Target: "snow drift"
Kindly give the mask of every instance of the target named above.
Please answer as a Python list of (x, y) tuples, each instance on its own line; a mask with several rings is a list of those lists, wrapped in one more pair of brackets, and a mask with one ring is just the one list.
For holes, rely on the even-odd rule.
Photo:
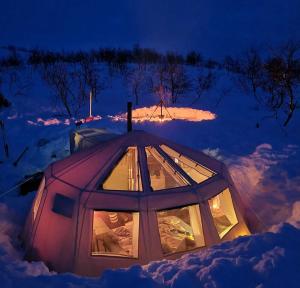
[(243, 195), (243, 199), (258, 215), (267, 227), (286, 221), (295, 224), (300, 212), (299, 198), (300, 192), (300, 178), (298, 174), (297, 165), (293, 163), (299, 161), (299, 146), (295, 145), (288, 145), (279, 150), (274, 149), (270, 144), (265, 143), (257, 146), (254, 152), (248, 155), (234, 158), (228, 160), (229, 168), (231, 174), (239, 192)]

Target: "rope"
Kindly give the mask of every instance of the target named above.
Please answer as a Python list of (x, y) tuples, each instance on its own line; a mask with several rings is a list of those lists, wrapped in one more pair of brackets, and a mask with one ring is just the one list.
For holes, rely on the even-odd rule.
[(33, 176), (29, 178), (28, 178), (24, 181), (16, 185), (4, 192), (0, 194), (0, 199), (6, 195), (13, 191), (17, 188), (18, 188), (25, 183), (34, 178)]

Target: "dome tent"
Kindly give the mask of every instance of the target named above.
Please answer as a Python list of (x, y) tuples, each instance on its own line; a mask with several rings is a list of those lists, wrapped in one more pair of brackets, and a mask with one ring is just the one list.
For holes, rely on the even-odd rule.
[(127, 267), (133, 264), (145, 264), (153, 260), (178, 258), (185, 253), (199, 249), (249, 233), (245, 219), (245, 208), (233, 184), (227, 169), (223, 163), (204, 154), (142, 131), (133, 131), (77, 153), (50, 165), (46, 170), (27, 220), (24, 235), (28, 260), (42, 260), (51, 268), (59, 272), (72, 272), (83, 275), (96, 276), (107, 268)]

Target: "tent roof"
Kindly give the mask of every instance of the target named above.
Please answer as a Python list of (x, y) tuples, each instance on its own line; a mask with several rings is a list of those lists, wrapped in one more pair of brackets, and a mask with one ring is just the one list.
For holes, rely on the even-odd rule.
[[(95, 190), (99, 182), (99, 179), (103, 178), (108, 172), (112, 170), (118, 160), (126, 151), (128, 147), (136, 146), (139, 149), (144, 149), (144, 147), (151, 146), (157, 147), (160, 145), (164, 144), (204, 166), (220, 175), (223, 170), (223, 164), (219, 161), (203, 153), (181, 145), (176, 144), (168, 140), (140, 130), (136, 130), (116, 137), (112, 139), (98, 144), (93, 147), (83, 151), (77, 152), (62, 160), (56, 162), (49, 166), (45, 173), (46, 177), (50, 177), (80, 189)], [(146, 162), (145, 158), (140, 160), (140, 162)]]

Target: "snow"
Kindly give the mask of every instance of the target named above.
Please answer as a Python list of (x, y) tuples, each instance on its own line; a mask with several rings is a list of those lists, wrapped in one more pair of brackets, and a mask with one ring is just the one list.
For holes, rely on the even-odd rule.
[[(236, 159), (231, 159), (229, 162), (230, 171), (234, 181), (239, 191), (243, 191), (244, 200), (247, 199), (249, 203), (267, 226), (271, 226), (283, 221), (288, 221), (293, 223), (294, 215), (297, 211), (297, 205), (300, 193), (299, 181), (300, 179), (298, 174), (292, 175), (297, 166), (293, 164), (295, 160), (298, 161), (299, 153), (299, 147), (295, 145), (289, 145), (282, 148), (282, 150), (276, 150), (269, 144), (262, 144), (257, 146), (254, 152), (247, 156), (243, 156)], [(284, 167), (290, 162), (291, 167)], [(272, 217), (269, 216), (272, 212)]]
[(300, 228), (300, 221), (299, 223), (300, 215), (300, 201), (297, 201), (293, 203), (293, 205), (291, 215), (286, 221), (291, 224), (298, 228)]
[[(162, 122), (176, 120), (182, 120), (187, 121), (198, 122), (212, 120), (216, 118), (215, 114), (208, 111), (204, 111), (199, 109), (195, 109), (186, 107), (171, 107), (167, 108), (163, 106), (162, 107), (153, 105), (155, 106), (138, 108), (132, 110), (132, 122), (143, 122), (147, 121), (154, 122)], [(122, 114), (112, 116), (108, 116), (114, 121), (127, 121), (127, 112)]]
[[(284, 283), (289, 287), (296, 287), (299, 280), (299, 276), (288, 277), (294, 272), (299, 271), (298, 264), (299, 266), (299, 250), (296, 245), (299, 245), (299, 230), (287, 224), (279, 227), (276, 233), (268, 233), (246, 237), (241, 237), (230, 242), (226, 242), (200, 253), (195, 253), (187, 255), (173, 262), (167, 261), (149, 264), (148, 269), (156, 279), (161, 279), (165, 283), (171, 287), (182, 287), (187, 284), (191, 287), (260, 287), (274, 287), (275, 284)], [(286, 266), (281, 270), (282, 265)]]
[[(25, 197), (19, 196), (17, 189), (6, 195), (1, 195), (22, 180), (24, 176), (42, 170), (52, 162), (69, 155), (69, 146), (68, 139), (70, 131), (75, 128), (74, 120), (62, 116), (60, 107), (53, 108), (53, 100), (43, 85), (33, 88), (26, 100), (20, 95), (9, 97), (14, 106), (1, 112), (1, 117), (5, 119), (6, 132), (10, 150), (10, 158), (6, 159), (0, 142), (0, 158), (3, 162), (0, 167), (0, 287), (159, 287), (299, 287), (300, 275), (300, 179), (299, 171), (300, 159), (300, 134), (296, 133), (300, 117), (296, 115), (287, 129), (282, 130), (278, 121), (271, 119), (263, 120), (259, 129), (255, 127), (256, 122), (262, 119), (266, 112), (258, 109), (252, 100), (235, 89), (225, 95), (224, 91), (232, 80), (221, 74), (220, 81), (210, 94), (198, 101), (194, 108), (209, 111), (217, 116), (214, 120), (197, 122), (173, 121), (166, 123), (134, 123), (135, 128), (142, 129), (187, 146), (200, 150), (226, 162), (243, 199), (272, 232), (243, 237), (210, 248), (196, 253), (190, 253), (177, 260), (166, 260), (150, 263), (143, 267), (138, 265), (125, 269), (107, 270), (98, 278), (81, 277), (71, 274), (58, 274), (49, 270), (42, 262), (29, 263), (22, 260), (24, 253), (21, 245), (20, 236), (25, 219), (35, 195), (31, 193)], [(89, 127), (109, 128), (113, 132), (125, 132), (126, 122), (112, 122), (107, 116), (125, 113), (126, 103), (130, 98), (123, 95), (124, 88), (121, 79), (116, 76), (109, 80), (111, 88), (104, 91), (98, 98), (93, 107), (95, 115), (101, 115), (98, 121), (88, 122)], [(146, 95), (141, 101), (143, 106), (151, 106), (158, 100)], [(26, 146), (30, 148), (16, 167), (12, 165)], [(193, 100), (188, 96), (178, 104), (187, 107)], [(79, 117), (88, 117), (88, 103)], [(4, 88), (5, 94), (10, 95), (9, 88)]]

